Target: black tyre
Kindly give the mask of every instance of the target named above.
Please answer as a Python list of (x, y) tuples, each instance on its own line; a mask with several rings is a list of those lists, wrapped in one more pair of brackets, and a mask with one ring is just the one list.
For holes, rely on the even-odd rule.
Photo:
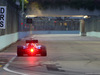
[(41, 56), (47, 56), (46, 48), (47, 47), (43, 46), (41, 48)]
[(23, 47), (21, 46), (17, 46), (17, 56), (23, 56), (23, 51), (22, 53)]

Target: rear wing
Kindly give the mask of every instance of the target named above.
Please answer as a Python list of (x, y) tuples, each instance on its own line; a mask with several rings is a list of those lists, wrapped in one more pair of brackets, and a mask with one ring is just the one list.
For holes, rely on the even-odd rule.
[(38, 43), (38, 40), (26, 40), (26, 43)]

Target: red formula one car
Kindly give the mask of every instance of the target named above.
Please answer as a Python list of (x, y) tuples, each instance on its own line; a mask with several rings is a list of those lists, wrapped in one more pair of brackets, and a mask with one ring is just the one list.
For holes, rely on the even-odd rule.
[(25, 54), (29, 56), (34, 56), (38, 54), (40, 54), (42, 56), (47, 56), (46, 47), (42, 45), (38, 45), (37, 42), (38, 44), (38, 40), (26, 40), (26, 45), (22, 46), (17, 46), (17, 56), (24, 56)]

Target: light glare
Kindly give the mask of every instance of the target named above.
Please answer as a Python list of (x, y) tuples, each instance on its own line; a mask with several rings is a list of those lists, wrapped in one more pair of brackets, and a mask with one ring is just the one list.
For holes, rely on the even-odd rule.
[(34, 52), (34, 49), (29, 50), (32, 52)]

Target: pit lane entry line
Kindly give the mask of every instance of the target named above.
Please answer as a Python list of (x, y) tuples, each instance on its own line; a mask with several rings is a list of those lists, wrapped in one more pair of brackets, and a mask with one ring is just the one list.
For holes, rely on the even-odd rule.
[(9, 66), (12, 61), (13, 63), (13, 61), (16, 57), (17, 55), (13, 57), (3, 68), (4, 70), (12, 73), (23, 75), (29, 75), (27, 74), (26, 74), (19, 72), (8, 69), (8, 65)]

